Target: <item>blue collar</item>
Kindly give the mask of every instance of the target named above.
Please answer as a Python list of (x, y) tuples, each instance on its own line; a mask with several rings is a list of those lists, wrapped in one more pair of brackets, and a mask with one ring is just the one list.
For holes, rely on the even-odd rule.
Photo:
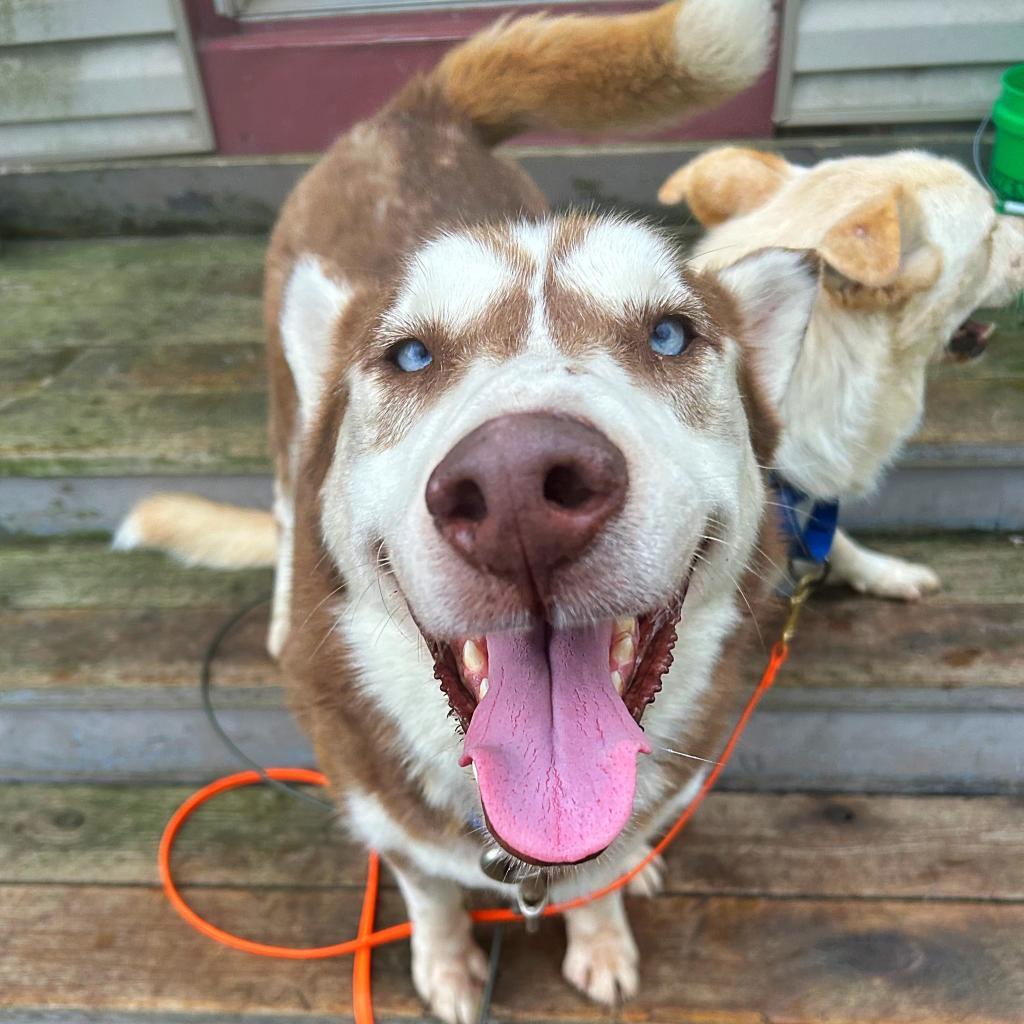
[(839, 500), (816, 500), (803, 491), (782, 479), (779, 475), (773, 472), (768, 478), (778, 498), (782, 531), (789, 544), (789, 560), (809, 561), (817, 565), (823, 564), (829, 556), (837, 527)]

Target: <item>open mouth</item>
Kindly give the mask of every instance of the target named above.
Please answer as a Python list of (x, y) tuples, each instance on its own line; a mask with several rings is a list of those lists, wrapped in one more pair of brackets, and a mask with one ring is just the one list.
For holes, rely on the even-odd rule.
[(995, 323), (966, 319), (949, 340), (946, 346), (947, 359), (954, 362), (965, 362), (975, 359), (984, 353), (988, 343), (996, 328)]
[(462, 637), (448, 642), (427, 638), (435, 663), (435, 673), (466, 736), (461, 763), (474, 767), (487, 824), (493, 836), (509, 852), (523, 861), (542, 865), (579, 863), (603, 851), (625, 827), (632, 813), (638, 755), (652, 750), (639, 724), (646, 708), (654, 701), (670, 666), (682, 604), (682, 598), (670, 608), (578, 626), (560, 627), (542, 620), (525, 630)]

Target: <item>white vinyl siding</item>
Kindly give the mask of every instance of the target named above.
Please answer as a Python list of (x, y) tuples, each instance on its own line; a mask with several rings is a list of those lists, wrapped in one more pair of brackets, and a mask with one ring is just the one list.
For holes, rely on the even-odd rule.
[(0, 5), (0, 160), (7, 164), (18, 161), (56, 161), (208, 151), (213, 148), (213, 140), (184, 15), (179, 0), (5, 0)]
[(775, 111), (777, 124), (819, 126), (906, 122), (975, 120), (989, 110), (999, 90), (999, 75), (1009, 65), (1024, 61), (1024, 0), (787, 0)]

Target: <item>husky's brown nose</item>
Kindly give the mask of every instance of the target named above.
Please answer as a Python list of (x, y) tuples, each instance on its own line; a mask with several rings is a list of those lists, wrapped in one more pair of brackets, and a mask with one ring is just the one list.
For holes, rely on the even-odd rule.
[(624, 454), (597, 430), (578, 421), (548, 413), (506, 414), (486, 422), (456, 444), (432, 473), (426, 488), (426, 503), (438, 530), (463, 558), (482, 571), (511, 579), (534, 597), (547, 597), (551, 571), (577, 558), (625, 502), (628, 479)]

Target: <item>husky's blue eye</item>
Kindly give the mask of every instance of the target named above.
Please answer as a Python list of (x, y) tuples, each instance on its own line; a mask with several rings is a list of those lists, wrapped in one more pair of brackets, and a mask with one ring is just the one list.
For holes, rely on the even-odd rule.
[(649, 340), (650, 347), (656, 354), (667, 357), (678, 356), (687, 348), (694, 335), (694, 331), (689, 323), (677, 317), (666, 317), (657, 322), (651, 332)]
[(432, 354), (420, 339), (407, 339), (394, 346), (390, 353), (391, 360), (400, 370), (406, 373), (412, 373), (420, 371), (429, 366), (433, 360)]

